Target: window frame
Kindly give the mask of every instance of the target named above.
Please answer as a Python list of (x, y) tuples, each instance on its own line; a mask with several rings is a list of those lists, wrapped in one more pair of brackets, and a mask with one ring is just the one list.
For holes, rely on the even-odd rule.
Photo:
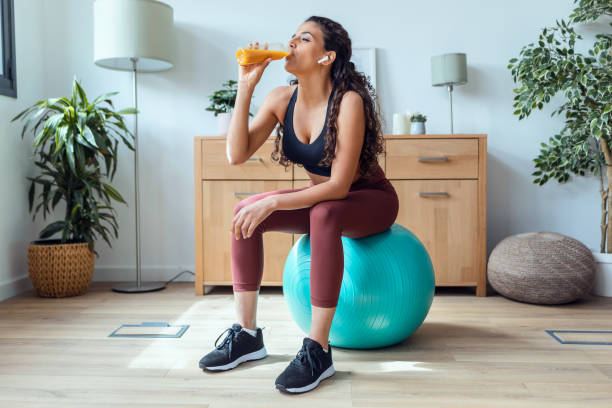
[(0, 17), (2, 20), (2, 55), (0, 55), (2, 59), (3, 72), (0, 76), (0, 95), (12, 97), (17, 97), (16, 75), (16, 59), (15, 46), (14, 23), (14, 5), (13, 0), (0, 0)]

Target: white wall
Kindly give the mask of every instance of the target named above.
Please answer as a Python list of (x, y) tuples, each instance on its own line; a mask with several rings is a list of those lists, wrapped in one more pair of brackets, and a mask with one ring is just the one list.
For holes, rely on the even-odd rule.
[[(168, 279), (185, 268), (194, 269), (194, 243), (193, 136), (216, 134), (216, 118), (205, 110), (209, 95), (228, 79), (237, 77), (234, 49), (251, 41), (287, 41), (300, 23), (312, 14), (323, 15), (341, 22), (351, 35), (354, 46), (377, 47), (377, 87), (386, 124), (385, 132), (391, 133), (392, 113), (418, 110), (428, 115), (427, 133), (449, 133), (447, 90), (430, 86), (430, 56), (446, 52), (467, 52), (469, 84), (454, 88), (455, 133), (488, 133), (488, 254), (504, 236), (525, 231), (550, 230), (573, 236), (591, 247), (599, 246), (599, 186), (596, 177), (581, 177), (563, 186), (553, 182), (541, 187), (532, 184), (533, 160), (539, 152), (539, 144), (560, 130), (563, 122), (558, 117), (550, 118), (553, 105), (521, 122), (512, 113), (514, 83), (506, 66), (511, 57), (517, 56), (522, 46), (536, 40), (541, 28), (569, 15), (574, 3), (569, 0), (516, 1), (512, 2), (476, 0), (398, 1), (313, 1), (305, 2), (265, 1), (210, 2), (191, 0), (166, 0), (174, 8), (176, 34), (175, 67), (169, 71), (139, 76), (140, 141), (142, 258), (144, 279)], [(31, 104), (43, 94), (54, 97), (69, 94), (73, 74), (79, 76), (86, 91), (93, 96), (115, 90), (122, 92), (114, 99), (118, 108), (131, 106), (131, 73), (105, 70), (93, 65), (92, 1), (74, 0), (46, 0), (45, 20), (55, 22), (43, 28), (18, 23), (18, 51), (21, 57), (45, 61), (44, 80), (40, 81), (40, 69), (31, 67), (21, 75), (21, 104)], [(117, 205), (120, 238), (109, 248), (102, 240), (96, 246), (102, 257), (96, 260), (95, 280), (135, 280), (134, 190), (132, 152), (123, 147), (114, 184), (131, 205)], [(25, 274), (23, 248), (34, 232), (25, 215), (26, 187), (21, 180), (28, 165), (23, 147), (12, 136), (9, 162), (2, 161), (3, 170), (11, 169), (12, 207), (1, 214), (11, 220), (12, 232), (3, 238), (12, 262), (0, 270), (0, 278), (17, 277)], [(255, 93), (252, 111), (256, 110), (269, 90), (286, 82), (288, 77), (280, 62), (271, 63)], [(15, 103), (2, 101), (4, 119), (18, 110)], [(16, 134), (17, 127), (4, 122), (1, 128)], [(33, 47), (34, 38), (44, 38), (44, 46)], [(580, 30), (592, 38), (593, 27)], [(27, 61), (17, 64), (24, 71)], [(27, 92), (26, 86), (41, 90)]]
[(29, 157), (32, 153), (31, 140), (24, 136), (23, 142), (20, 137), (21, 131), (16, 124), (9, 122), (16, 114), (41, 98), (46, 93), (44, 75), (45, 70), (43, 53), (45, 32), (44, 5), (42, 0), (19, 0), (15, 2), (15, 37), (17, 80), (17, 99), (0, 95), (0, 138), (2, 144), (0, 150), (0, 213), (0, 300), (32, 287), (27, 275), (27, 246), (37, 232), (37, 228), (43, 226), (42, 215), (36, 217), (36, 221), (32, 223), (32, 217), (28, 212), (27, 194), (30, 182), (24, 177), (33, 175), (34, 167)]

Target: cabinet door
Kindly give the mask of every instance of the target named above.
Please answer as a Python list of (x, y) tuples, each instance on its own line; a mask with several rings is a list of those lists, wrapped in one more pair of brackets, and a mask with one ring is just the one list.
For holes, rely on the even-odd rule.
[[(232, 281), (230, 254), (230, 240), (232, 236), (230, 230), (236, 204), (250, 195), (273, 190), (288, 189), (292, 188), (292, 180), (203, 180), (203, 223), (204, 227), (203, 236), (203, 258), (204, 284), (211, 285), (230, 285)], [(282, 286), (282, 273), (285, 261), (292, 244), (292, 234), (272, 231), (263, 234), (264, 254), (264, 268), (262, 280), (262, 285)]]
[(478, 219), (477, 180), (390, 180), (399, 197), (400, 207), (396, 222), (414, 233), (424, 244), (431, 258), (435, 271), (436, 285), (461, 286), (477, 286), (479, 273), (478, 250)]

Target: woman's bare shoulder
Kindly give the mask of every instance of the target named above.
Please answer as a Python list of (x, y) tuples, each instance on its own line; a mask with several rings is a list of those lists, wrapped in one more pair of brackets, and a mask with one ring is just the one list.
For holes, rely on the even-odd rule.
[(279, 86), (275, 88), (270, 91), (270, 96), (276, 101), (286, 100), (288, 101), (291, 97), (295, 88), (297, 87), (297, 83), (296, 85), (291, 85)]
[(353, 90), (348, 90), (342, 95), (341, 104), (348, 105), (362, 105), (363, 103), (363, 99), (361, 95), (357, 92)]

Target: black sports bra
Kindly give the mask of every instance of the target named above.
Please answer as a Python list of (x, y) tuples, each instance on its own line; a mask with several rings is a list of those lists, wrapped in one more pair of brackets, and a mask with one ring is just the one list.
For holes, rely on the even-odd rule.
[(328, 101), (327, 109), (324, 126), (320, 134), (313, 143), (306, 144), (300, 141), (296, 136), (293, 125), (293, 118), (294, 108), (297, 97), (297, 86), (288, 105), (284, 118), (282, 145), (283, 152), (287, 158), (293, 162), (302, 164), (307, 171), (317, 174), (329, 177), (331, 174), (331, 166), (319, 166), (318, 163), (322, 159), (324, 146), (324, 137), (327, 130), (327, 122), (331, 105), (331, 101), (335, 91), (335, 87), (333, 88)]

